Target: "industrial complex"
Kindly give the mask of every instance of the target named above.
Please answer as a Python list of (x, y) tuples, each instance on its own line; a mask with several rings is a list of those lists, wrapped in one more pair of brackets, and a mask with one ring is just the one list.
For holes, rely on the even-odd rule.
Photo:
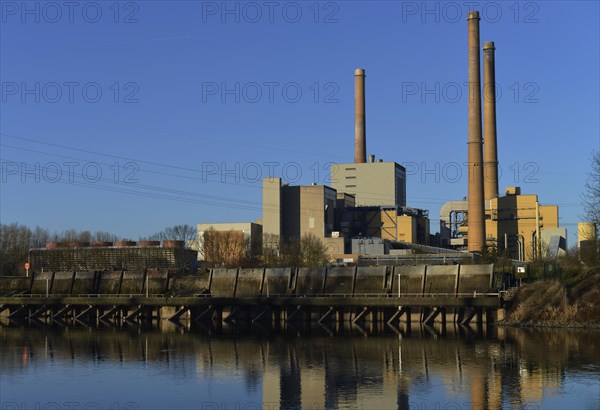
[(405, 168), (397, 162), (383, 160), (367, 154), (365, 69), (355, 69), (355, 116), (354, 163), (336, 164), (331, 166), (331, 185), (290, 186), (280, 178), (267, 178), (262, 181), (262, 217), (254, 223), (232, 224), (217, 224), (203, 223), (198, 225), (198, 245), (201, 250), (205, 232), (210, 229), (219, 232), (236, 231), (248, 238), (255, 247), (274, 238), (281, 242), (299, 239), (309, 233), (321, 239), (333, 260), (355, 261), (362, 256), (406, 255), (415, 252), (463, 252), (480, 253), (487, 248), (495, 248), (499, 254), (513, 260), (524, 261), (547, 257), (556, 257), (566, 250), (566, 229), (559, 227), (558, 207), (554, 205), (542, 205), (535, 194), (522, 194), (519, 187), (508, 187), (501, 196), (498, 181), (498, 142), (496, 130), (495, 63), (495, 46), (493, 42), (483, 42), (483, 88), (485, 92), (482, 122), (482, 94), (480, 66), (479, 12), (471, 11), (468, 17), (468, 80), (470, 91), (468, 105), (468, 194), (466, 200), (450, 201), (443, 205), (440, 214), (440, 231), (438, 235), (430, 235), (429, 211), (407, 207), (406, 178)]

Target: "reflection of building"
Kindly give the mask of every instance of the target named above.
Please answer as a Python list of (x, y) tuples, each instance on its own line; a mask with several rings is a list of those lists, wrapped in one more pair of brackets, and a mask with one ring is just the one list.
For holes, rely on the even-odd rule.
[[(84, 369), (101, 358), (105, 365), (134, 366), (141, 362), (177, 379), (187, 381), (196, 389), (215, 387), (213, 395), (204, 399), (220, 408), (237, 408), (232, 401), (261, 400), (263, 409), (296, 408), (415, 408), (422, 409), (445, 408), (466, 408), (498, 410), (506, 407), (531, 408), (544, 406), (554, 395), (574, 397), (584, 391), (594, 393), (575, 402), (571, 407), (594, 409), (600, 394), (595, 388), (596, 374), (590, 367), (596, 357), (597, 334), (586, 332), (567, 332), (563, 330), (535, 331), (508, 328), (503, 336), (461, 334), (449, 327), (447, 335), (434, 338), (430, 334), (418, 336), (422, 328), (416, 325), (411, 336), (393, 337), (382, 335), (372, 337), (334, 336), (305, 335), (301, 337), (277, 334), (258, 337), (247, 335), (208, 337), (204, 334), (147, 332), (135, 333), (100, 329), (95, 332), (75, 327), (67, 332), (46, 332), (24, 327), (1, 327), (0, 367), (8, 376), (7, 383), (19, 383), (27, 371), (24, 363), (32, 357), (39, 361), (52, 360), (55, 365)], [(246, 391), (236, 390), (234, 395), (222, 389), (223, 381), (229, 386), (245, 385)], [(239, 408), (256, 408), (241, 402)], [(156, 407), (166, 407), (162, 402)]]
[(544, 393), (550, 390), (557, 390), (561, 387), (563, 374), (558, 368), (553, 368), (549, 366), (543, 369), (541, 368), (526, 368), (524, 362), (522, 366), (519, 370), (520, 376), (520, 386), (521, 400), (525, 403), (533, 401), (537, 402), (541, 402), (544, 396)]

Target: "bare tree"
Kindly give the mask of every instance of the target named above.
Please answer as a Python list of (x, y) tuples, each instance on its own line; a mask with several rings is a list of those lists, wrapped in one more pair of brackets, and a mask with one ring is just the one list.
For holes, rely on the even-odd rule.
[[(197, 231), (195, 226), (185, 224), (183, 225), (175, 225), (171, 227), (168, 227), (161, 231), (151, 235), (146, 239), (150, 240), (179, 240), (184, 241), (186, 244), (190, 241), (197, 239)], [(140, 238), (141, 241), (147, 238)]]
[(30, 229), (26, 226), (15, 223), (8, 225), (4, 224), (0, 226), (0, 275), (17, 275), (24, 272), (23, 265), (27, 260), (32, 234)]
[(108, 232), (102, 231), (96, 231), (92, 236), (92, 241), (103, 242), (113, 242), (118, 241), (118, 236), (114, 234)]
[(266, 267), (320, 267), (325, 266), (328, 262), (327, 250), (321, 239), (312, 234), (306, 234), (300, 238), (291, 238), (281, 241), (277, 235), (263, 235), (263, 242), (262, 264)]
[(39, 248), (44, 247), (47, 242), (49, 241), (50, 235), (48, 230), (40, 227), (36, 226), (31, 234), (30, 244), (30, 248)]
[(262, 240), (262, 250), (261, 265), (265, 267), (281, 267), (281, 245), (280, 236), (273, 234), (264, 234)]
[(250, 238), (247, 238), (242, 231), (217, 231), (211, 228), (204, 232), (200, 241), (201, 256), (210, 266), (217, 267), (232, 267), (247, 266), (251, 264), (252, 259), (252, 253), (250, 245)]
[(90, 242), (92, 236), (91, 232), (87, 230), (81, 231), (74, 229), (68, 229), (57, 235), (57, 241), (62, 242)]
[(308, 267), (323, 267), (327, 265), (329, 259), (327, 254), (327, 250), (321, 239), (312, 234), (305, 234), (300, 241), (301, 257), (302, 265)]
[(582, 195), (582, 201), (585, 213), (585, 219), (589, 222), (595, 224), (596, 238), (581, 243), (580, 255), (582, 261), (591, 266), (600, 266), (600, 151), (594, 151), (591, 158), (592, 165), (585, 184), (585, 191)]
[(595, 223), (597, 226), (600, 225), (600, 151), (597, 151), (592, 154), (591, 163), (592, 161), (592, 167), (590, 172), (588, 172), (588, 176), (585, 185), (585, 191), (582, 197), (583, 205), (587, 221)]

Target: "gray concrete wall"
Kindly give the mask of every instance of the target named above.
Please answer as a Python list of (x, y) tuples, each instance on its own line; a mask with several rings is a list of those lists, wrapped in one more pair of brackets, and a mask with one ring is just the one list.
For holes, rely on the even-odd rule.
[(46, 294), (47, 291), (52, 293), (52, 285), (54, 274), (53, 272), (43, 272), (37, 273), (34, 276), (31, 288), (30, 293), (35, 294)]
[(458, 293), (471, 293), (475, 291), (480, 292), (487, 292), (491, 291), (491, 285), (493, 277), (493, 264), (488, 265), (461, 265), (460, 269)]
[(385, 293), (393, 289), (386, 288), (386, 274), (388, 267), (381, 266), (379, 267), (358, 267), (357, 270), (356, 282), (354, 290), (354, 294), (367, 293)]
[(458, 276), (459, 265), (428, 265), (426, 269), (426, 276), (424, 293), (456, 293), (456, 283)]
[(29, 291), (31, 286), (31, 277), (12, 277), (9, 276), (5, 277), (0, 277), (0, 295), (10, 295), (20, 293), (24, 293)]
[(325, 294), (346, 294), (350, 295), (353, 294), (356, 271), (356, 267), (333, 267), (327, 269), (327, 273), (324, 291)]
[(296, 295), (309, 295), (322, 294), (324, 285), (326, 268), (308, 268), (304, 267), (297, 270)]
[(103, 271), (105, 272), (100, 272), (98, 281), (97, 290), (98, 294), (120, 294), (121, 283), (123, 272), (121, 271)]
[(289, 287), (288, 287), (291, 276), (292, 268), (267, 268), (265, 272), (265, 282), (263, 292), (264, 295), (283, 294), (289, 293)]
[(148, 294), (163, 294), (168, 290), (169, 273), (169, 269), (148, 269), (146, 272), (147, 278), (146, 283), (148, 286)]
[(142, 294), (144, 289), (145, 275), (145, 271), (124, 271), (122, 279), (120, 293), (123, 294)]
[(94, 272), (76, 272), (72, 289), (71, 293), (72, 295), (87, 294), (97, 294), (96, 283), (96, 277), (98, 274)]
[(236, 292), (236, 296), (241, 297), (251, 297), (260, 295), (262, 290), (263, 286), (264, 275), (265, 269), (262, 268), (258, 269), (240, 269), (238, 275)]
[(66, 271), (64, 272), (55, 272), (53, 284), (51, 293), (57, 295), (70, 295), (72, 290), (75, 273), (71, 271)]
[(191, 296), (195, 294), (200, 294), (209, 291), (209, 275), (206, 274), (202, 276), (173, 276), (169, 282), (169, 288), (168, 292), (178, 296)]
[(45, 294), (47, 281), (50, 294), (145, 294), (146, 276), (150, 294), (170, 293), (183, 296), (203, 293), (209, 290), (215, 296), (238, 297), (251, 297), (260, 295), (291, 294), (301, 295), (326, 293), (331, 294), (398, 293), (452, 293), (471, 293), (475, 291), (483, 293), (492, 291), (494, 278), (493, 265), (419, 265), (421, 266), (366, 267), (298, 268), (218, 269), (192, 276), (177, 276), (169, 278), (169, 270), (149, 270), (145, 273), (128, 271), (84, 272), (50, 272), (36, 273), (33, 278), (15, 277), (0, 277), (0, 295), (28, 291), (34, 294)]
[(396, 281), (396, 289), (394, 289), (394, 293), (399, 292), (405, 294), (405, 293), (416, 294), (421, 294), (423, 293), (426, 265), (419, 265), (415, 266), (394, 266), (394, 275), (399, 281), (399, 287)]
[(238, 272), (238, 269), (220, 269), (212, 269), (212, 276), (210, 288), (210, 291), (213, 296), (234, 297), (235, 296)]

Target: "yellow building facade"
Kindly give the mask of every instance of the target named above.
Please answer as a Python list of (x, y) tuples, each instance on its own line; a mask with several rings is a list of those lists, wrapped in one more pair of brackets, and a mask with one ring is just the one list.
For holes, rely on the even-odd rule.
[(505, 196), (491, 199), (486, 210), (486, 226), (487, 244), (502, 250), (506, 250), (509, 257), (522, 260), (531, 260), (546, 257), (548, 244), (545, 239), (544, 232), (559, 228), (559, 216), (558, 205), (541, 205), (536, 194), (521, 195), (519, 187), (508, 188)]

